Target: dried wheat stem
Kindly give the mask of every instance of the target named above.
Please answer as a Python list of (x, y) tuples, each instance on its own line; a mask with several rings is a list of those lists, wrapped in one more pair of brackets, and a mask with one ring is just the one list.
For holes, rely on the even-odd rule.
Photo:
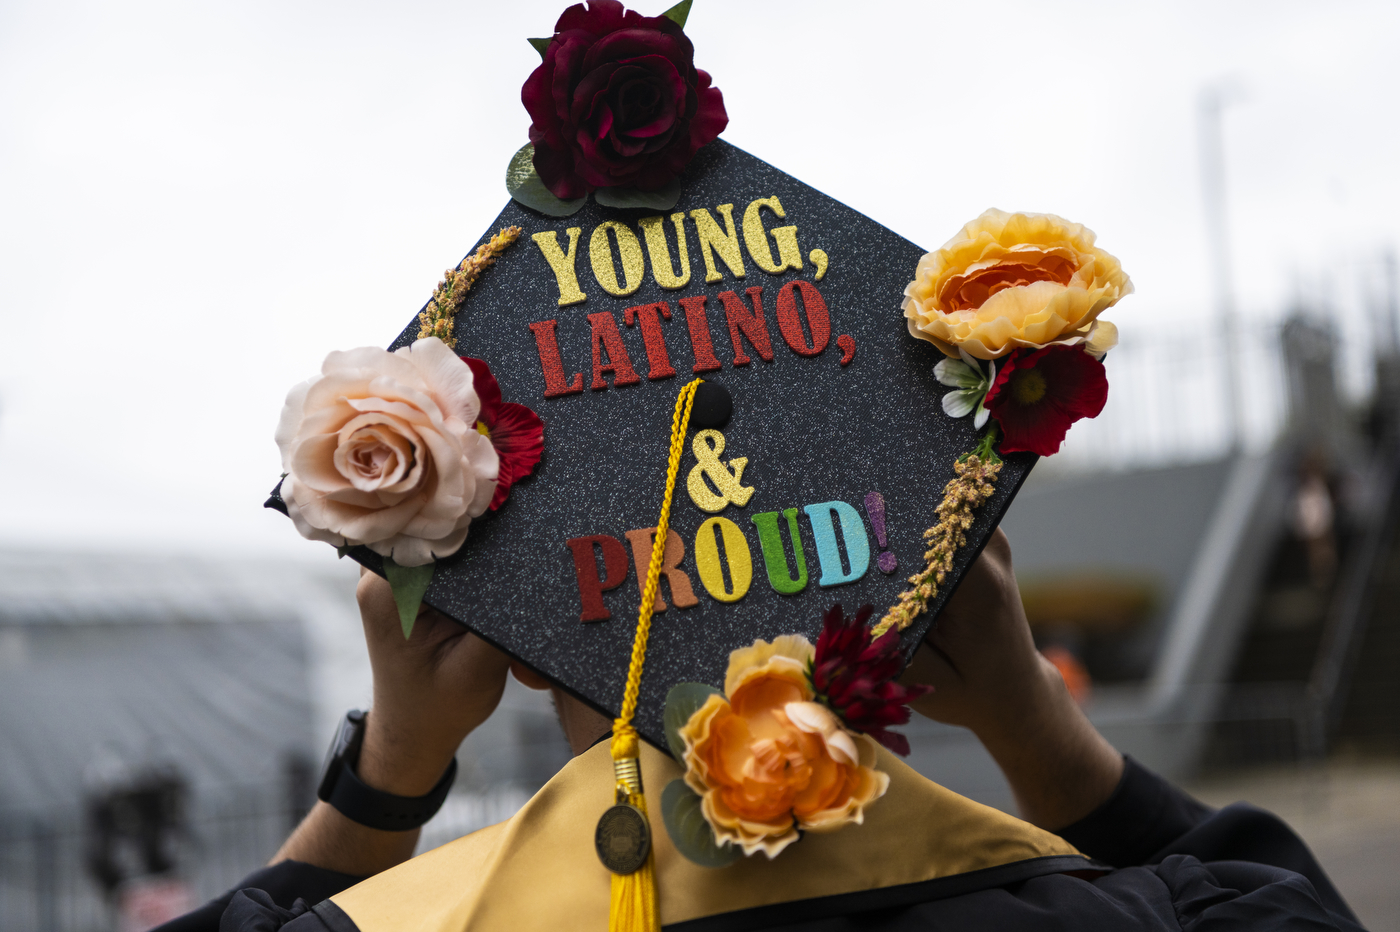
[(892, 627), (902, 630), (909, 626), (936, 596), (947, 575), (952, 569), (956, 553), (966, 542), (966, 533), (972, 525), (974, 511), (992, 495), (1003, 462), (994, 456), (988, 460), (971, 453), (954, 464), (956, 477), (945, 486), (944, 496), (937, 509), (938, 523), (923, 534), (930, 547), (924, 555), (926, 566), (921, 572), (909, 578), (910, 588), (901, 593), (898, 600), (873, 628), (873, 636), (882, 635)]
[(450, 347), (455, 347), (454, 316), (457, 309), (465, 299), (467, 293), (484, 270), (495, 262), (497, 257), (518, 239), (521, 233), (521, 227), (512, 226), (503, 229), (461, 262), (456, 268), (447, 271), (424, 310), (419, 315), (420, 328), (418, 338), (437, 337)]

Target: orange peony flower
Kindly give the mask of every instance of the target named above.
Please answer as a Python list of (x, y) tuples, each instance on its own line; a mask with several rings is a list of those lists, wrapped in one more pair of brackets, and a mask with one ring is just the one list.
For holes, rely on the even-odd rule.
[(1096, 246), (1093, 231), (1050, 214), (1010, 213), (991, 208), (938, 250), (927, 254), (919, 262), (915, 279), (906, 287), (903, 308), (911, 335), (933, 343), (948, 356), (958, 358), (960, 349), (981, 360), (997, 359), (1018, 348), (1038, 349), (1050, 345), (1088, 343), (1091, 354), (1099, 357), (1116, 343), (1116, 328), (1107, 322), (1097, 322), (1098, 315), (1134, 290), (1116, 258)]
[(787, 635), (732, 652), (723, 697), (713, 694), (679, 731), (685, 742), (686, 783), (702, 798), (702, 811), (720, 843), (738, 844), (746, 856), (761, 850), (771, 859), (799, 837), (799, 830), (824, 831), (863, 821), (863, 808), (885, 793), (890, 778), (875, 769), (875, 743), (867, 736), (849, 732), (827, 707), (815, 702), (807, 671), (814, 649), (804, 636)]

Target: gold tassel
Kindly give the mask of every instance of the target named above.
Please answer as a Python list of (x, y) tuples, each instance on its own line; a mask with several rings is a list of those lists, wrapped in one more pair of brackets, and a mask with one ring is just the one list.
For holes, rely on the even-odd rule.
[[(675, 405), (665, 487), (644, 588), (620, 716), (615, 720), (610, 748), (615, 770), (615, 802), (634, 806), (646, 821), (647, 810), (640, 769), (638, 736), (631, 722), (636, 710), (647, 643), (669, 528), (669, 514), (695, 393), (702, 381), (697, 378), (682, 388)], [(612, 873), (609, 925), (610, 932), (660, 932), (654, 845), (650, 845), (642, 867), (628, 874)]]
[[(660, 928), (657, 890), (654, 863), (654, 846), (652, 846), (642, 867), (630, 874), (612, 874), (609, 925), (609, 932), (659, 932)], [(645, 818), (647, 814), (645, 796), (641, 785), (638, 740), (634, 729), (628, 724), (614, 732), (611, 746), (617, 783), (616, 800), (635, 806)]]

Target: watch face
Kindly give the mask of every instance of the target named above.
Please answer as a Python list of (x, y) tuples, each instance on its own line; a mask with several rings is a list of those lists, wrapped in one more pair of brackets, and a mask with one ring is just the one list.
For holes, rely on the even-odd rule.
[(365, 715), (363, 711), (355, 710), (348, 713), (341, 722), (327, 752), (322, 768), (322, 774), (317, 793), (318, 799), (327, 802), (338, 779), (345, 760), (356, 758), (362, 738)]

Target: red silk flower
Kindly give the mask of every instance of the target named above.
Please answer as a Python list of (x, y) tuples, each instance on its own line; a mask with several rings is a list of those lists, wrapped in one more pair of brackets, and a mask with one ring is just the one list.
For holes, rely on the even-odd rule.
[(873, 640), (867, 622), (874, 611), (870, 605), (863, 606), (853, 618), (846, 618), (839, 602), (826, 613), (822, 632), (817, 641), (810, 676), (818, 698), (835, 711), (849, 728), (862, 732), (896, 753), (907, 756), (911, 751), (905, 735), (887, 731), (888, 726), (907, 724), (910, 717), (908, 703), (932, 691), (932, 686), (902, 686), (894, 681), (902, 669), (898, 631), (893, 629)]
[(566, 8), (539, 65), (522, 87), (522, 101), (532, 120), (529, 137), (534, 146), (534, 166), (545, 186), (559, 198), (579, 198), (598, 188), (632, 186), (642, 190), (661, 189), (679, 176), (698, 149), (720, 135), (728, 121), (720, 90), (711, 86), (710, 75), (693, 67), (693, 46), (678, 24), (664, 16), (648, 17), (626, 9), (616, 0), (593, 0)]
[(1078, 346), (1053, 345), (1041, 349), (1013, 353), (1000, 367), (984, 403), (1001, 428), (1004, 438), (997, 448), (1003, 453), (1028, 451), (1047, 457), (1057, 452), (1071, 424), (1079, 419), (1097, 417), (1107, 400), (1108, 385), (1103, 364)]
[(499, 470), (496, 490), (488, 508), (494, 511), (505, 501), (513, 484), (531, 474), (542, 456), (544, 423), (530, 408), (521, 404), (503, 401), (499, 386), (485, 361), (476, 358), (460, 357), (472, 369), (475, 390), (480, 400), (481, 406), (477, 427), (490, 440), (499, 457)]

